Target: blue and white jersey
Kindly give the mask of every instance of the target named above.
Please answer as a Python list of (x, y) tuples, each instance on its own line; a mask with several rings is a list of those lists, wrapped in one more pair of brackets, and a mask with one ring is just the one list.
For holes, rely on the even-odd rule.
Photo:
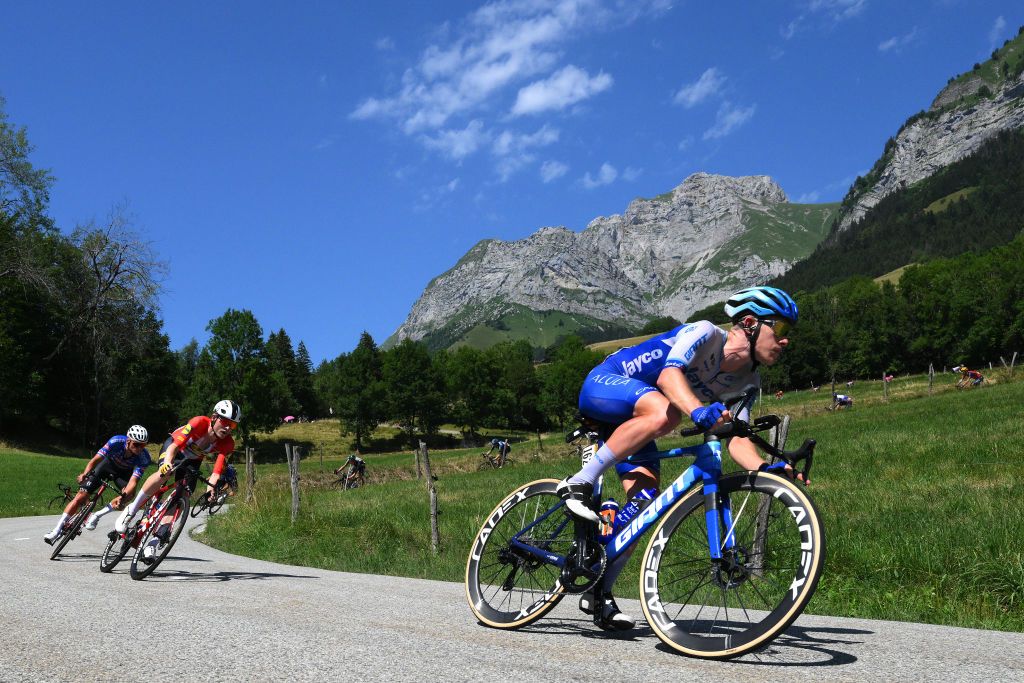
[(740, 419), (748, 420), (750, 407), (760, 386), (760, 376), (749, 367), (727, 373), (720, 369), (728, 333), (707, 320), (685, 324), (633, 346), (621, 349), (609, 356), (591, 372), (584, 383), (580, 398), (580, 409), (584, 414), (613, 423), (632, 418), (632, 407), (643, 394), (656, 390), (657, 378), (666, 367), (677, 367), (682, 371), (695, 395), (706, 403), (720, 401), (729, 406)]
[(106, 444), (100, 448), (96, 454), (111, 462), (118, 469), (133, 469), (132, 476), (141, 477), (144, 471), (151, 463), (151, 458), (147, 450), (142, 449), (138, 455), (132, 454), (127, 448), (128, 438), (124, 435), (117, 435), (110, 438)]

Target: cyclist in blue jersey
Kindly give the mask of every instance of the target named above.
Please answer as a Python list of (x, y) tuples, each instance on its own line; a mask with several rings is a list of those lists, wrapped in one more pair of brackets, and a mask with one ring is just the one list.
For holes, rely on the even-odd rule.
[[(705, 431), (734, 416), (747, 421), (761, 382), (756, 367), (773, 365), (789, 342), (787, 334), (798, 318), (797, 304), (787, 293), (773, 287), (751, 287), (737, 292), (726, 302), (725, 311), (734, 324), (728, 332), (707, 321), (687, 323), (636, 345), (616, 351), (592, 370), (584, 381), (578, 401), (582, 415), (617, 426), (595, 456), (575, 474), (559, 483), (557, 490), (574, 516), (597, 523), (600, 517), (589, 507), (595, 482), (602, 473), (614, 465), (629, 499), (646, 488), (660, 489), (659, 459), (644, 460), (643, 454), (658, 451), (653, 439), (669, 434), (678, 427), (684, 414)], [(605, 572), (599, 593), (583, 593), (580, 610), (597, 616), (597, 624), (608, 630), (632, 629), (636, 621), (619, 610), (609, 590), (630, 557), (627, 552), (615, 560)], [(729, 455), (744, 469), (757, 470), (767, 466), (749, 438), (733, 438), (728, 446)], [(640, 455), (627, 463), (626, 457)]]
[(133, 425), (125, 435), (117, 435), (110, 438), (89, 461), (83, 471), (77, 478), (80, 488), (78, 494), (69, 502), (56, 526), (44, 539), (50, 545), (58, 535), (66, 520), (76, 513), (79, 507), (90, 495), (96, 491), (104, 480), (112, 480), (122, 488), (119, 495), (99, 511), (92, 514), (86, 522), (86, 529), (92, 530), (101, 516), (115, 509), (120, 509), (121, 503), (133, 495), (139, 479), (152, 460), (145, 447), (148, 442), (148, 432), (142, 425)]
[(485, 455), (490, 455), (490, 453), (497, 449), (499, 453), (499, 467), (504, 465), (506, 459), (508, 454), (511, 450), (511, 447), (507, 439), (502, 440), (502, 439), (495, 438), (490, 441), (490, 448)]

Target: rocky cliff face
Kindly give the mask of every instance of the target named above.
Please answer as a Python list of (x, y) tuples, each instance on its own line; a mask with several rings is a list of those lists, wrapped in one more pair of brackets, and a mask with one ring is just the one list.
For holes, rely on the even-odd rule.
[[(980, 78), (971, 78), (951, 84), (936, 97), (928, 114), (918, 118), (903, 128), (896, 138), (891, 157), (885, 165), (877, 182), (860, 195), (839, 221), (839, 231), (848, 228), (887, 195), (908, 186), (973, 153), (987, 140), (999, 132), (1024, 126), (1024, 74), (992, 90), (992, 97), (974, 97), (986, 83)], [(969, 104), (956, 105), (965, 98)]]
[(670, 315), (682, 320), (693, 311), (721, 299), (740, 286), (763, 282), (784, 272), (792, 262), (807, 255), (823, 237), (834, 214), (835, 205), (790, 205), (782, 189), (766, 175), (737, 178), (697, 173), (669, 192), (656, 198), (633, 200), (623, 214), (596, 218), (580, 234), (563, 227), (546, 227), (520, 241), (485, 240), (477, 244), (451, 269), (432, 281), (393, 338), (421, 340), (443, 329), (446, 339), (456, 339), (478, 323), (496, 320), (519, 306), (535, 311), (559, 311), (636, 327), (655, 316)]

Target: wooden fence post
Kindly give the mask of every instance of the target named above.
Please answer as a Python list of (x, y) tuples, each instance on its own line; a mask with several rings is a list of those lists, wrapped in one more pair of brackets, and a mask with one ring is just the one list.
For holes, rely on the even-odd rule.
[(291, 491), (292, 495), (291, 518), (291, 523), (294, 524), (297, 518), (299, 509), (299, 461), (300, 451), (298, 447), (294, 447), (286, 443), (285, 448), (289, 466)]
[(886, 374), (884, 370), (882, 374), (883, 390), (883, 400), (888, 402), (888, 383), (886, 380)]
[(254, 447), (248, 447), (245, 449), (246, 457), (246, 503), (251, 503), (254, 499), (254, 490), (256, 479), (256, 473), (254, 459)]
[(420, 441), (419, 446), (413, 451), (416, 476), (417, 480), (422, 478), (421, 461), (421, 450), (425, 450), (426, 447), (424, 442)]
[(439, 553), (439, 533), (438, 520), (437, 497), (436, 489), (430, 466), (427, 444), (421, 440), (419, 444), (422, 455), (425, 476), (429, 493), (430, 505), (431, 531), (431, 544), (432, 550), (435, 555)]
[(934, 366), (931, 362), (929, 365), (928, 376), (929, 380), (928, 385), (928, 393), (932, 395), (934, 378), (935, 374)]

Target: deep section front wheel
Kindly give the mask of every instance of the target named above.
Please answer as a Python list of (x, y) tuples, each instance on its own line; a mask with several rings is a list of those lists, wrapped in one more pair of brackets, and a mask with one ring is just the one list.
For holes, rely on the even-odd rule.
[(554, 608), (565, 593), (560, 581), (561, 568), (551, 560), (557, 556), (564, 558), (571, 548), (574, 538), (573, 525), (555, 489), (558, 480), (546, 479), (526, 484), (508, 495), (488, 516), (473, 542), (467, 564), (465, 584), (468, 602), (473, 612), (482, 623), (496, 628), (511, 629), (521, 627), (538, 619)]
[(825, 551), (824, 533), (818, 513), (803, 488), (784, 477), (768, 473), (739, 472), (720, 479), (716, 501), (720, 512), (710, 516), (718, 524), (722, 543), (722, 559), (713, 561), (709, 554), (704, 492), (698, 486), (677, 502), (654, 531), (641, 565), (641, 603), (648, 623), (663, 642), (681, 653), (702, 658), (729, 659), (765, 646), (796, 619), (812, 597), (823, 567)]
[(108, 532), (108, 540), (100, 559), (100, 572), (109, 573), (124, 557), (132, 547), (132, 541), (138, 533), (138, 522), (129, 527), (125, 534), (119, 534), (115, 531)]

